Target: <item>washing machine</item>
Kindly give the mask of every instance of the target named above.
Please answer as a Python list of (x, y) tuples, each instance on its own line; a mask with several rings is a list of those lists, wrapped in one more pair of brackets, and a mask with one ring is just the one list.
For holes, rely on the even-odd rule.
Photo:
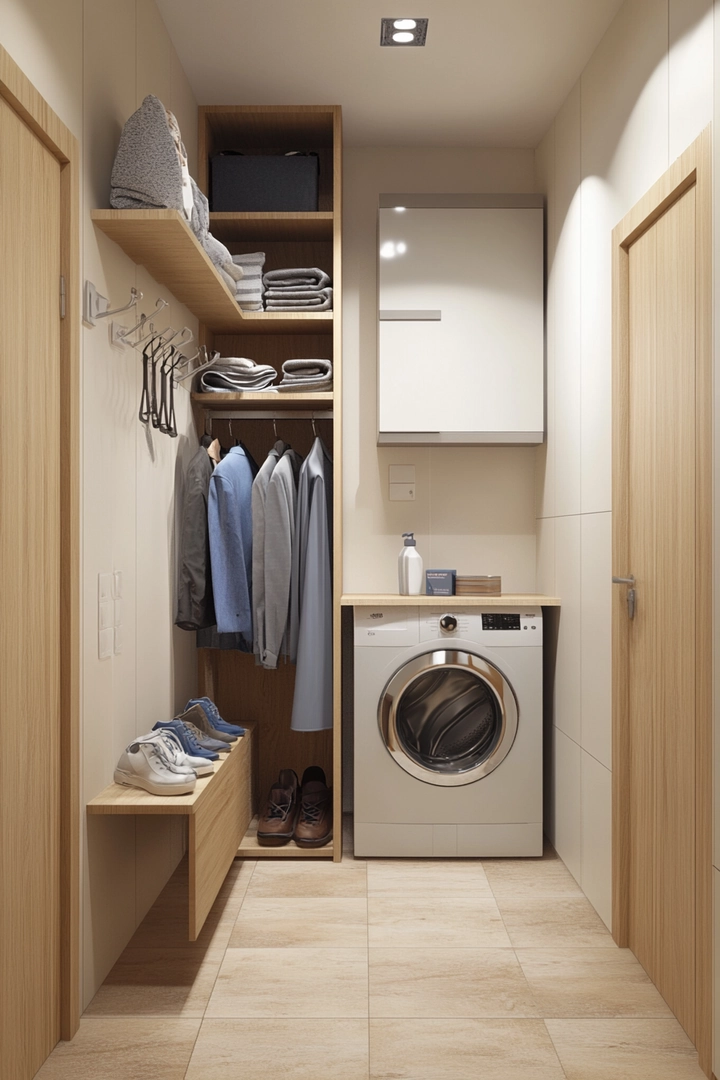
[(356, 856), (423, 857), (502, 857), (542, 855), (543, 840), (542, 608), (531, 606), (453, 607), (450, 597), (446, 607), (360, 607), (354, 611), (354, 836)]

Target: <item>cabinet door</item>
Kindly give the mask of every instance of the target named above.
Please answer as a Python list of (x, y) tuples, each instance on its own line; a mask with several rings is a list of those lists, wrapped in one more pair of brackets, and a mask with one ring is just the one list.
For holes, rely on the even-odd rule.
[(543, 217), (542, 208), (381, 208), (379, 212), (379, 332), (378, 425), (380, 442), (409, 442), (413, 434), (428, 437), (414, 440), (432, 442), (542, 442), (544, 422)]

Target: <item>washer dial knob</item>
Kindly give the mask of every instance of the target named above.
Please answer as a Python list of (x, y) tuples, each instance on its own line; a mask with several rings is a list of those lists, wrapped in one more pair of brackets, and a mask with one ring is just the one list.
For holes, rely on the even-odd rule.
[(458, 623), (457, 618), (451, 614), (447, 614), (442, 616), (439, 624), (442, 631), (446, 633), (452, 633), (457, 629)]

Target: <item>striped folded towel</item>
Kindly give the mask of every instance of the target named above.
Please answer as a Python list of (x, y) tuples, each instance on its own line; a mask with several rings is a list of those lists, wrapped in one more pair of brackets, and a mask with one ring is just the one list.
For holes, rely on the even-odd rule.
[(241, 310), (254, 311), (262, 311), (263, 289), (262, 273), (265, 261), (265, 252), (255, 252), (239, 255), (234, 255), (231, 260), (243, 269), (243, 279), (235, 286), (235, 295)]

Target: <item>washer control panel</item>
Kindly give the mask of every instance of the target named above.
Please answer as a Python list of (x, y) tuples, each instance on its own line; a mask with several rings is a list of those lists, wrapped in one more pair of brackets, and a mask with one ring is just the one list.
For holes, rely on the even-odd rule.
[(540, 609), (480, 610), (461, 608), (454, 610), (439, 610), (420, 613), (420, 636), (422, 641), (464, 639), (480, 643), (504, 645), (542, 645), (542, 613)]

